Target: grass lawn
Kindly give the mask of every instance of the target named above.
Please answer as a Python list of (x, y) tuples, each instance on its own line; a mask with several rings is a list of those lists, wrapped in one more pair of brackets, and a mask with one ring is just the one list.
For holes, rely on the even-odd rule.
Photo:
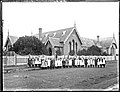
[(110, 62), (112, 63), (107, 63), (107, 64), (106, 68), (70, 68), (54, 69), (42, 70), (28, 71), (16, 72), (8, 74), (4, 74), (3, 81), (3, 85), (5, 90), (8, 90), (12, 88), (15, 89), (57, 89), (77, 89), (103, 89), (108, 87), (116, 83), (117, 83), (118, 79), (116, 78), (118, 75), (117, 67), (117, 63), (115, 62)]

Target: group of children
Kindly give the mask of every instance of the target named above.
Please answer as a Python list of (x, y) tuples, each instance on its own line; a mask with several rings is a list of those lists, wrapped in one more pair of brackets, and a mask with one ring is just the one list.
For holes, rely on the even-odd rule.
[(55, 57), (57, 58), (44, 56), (39, 56), (37, 57), (29, 57), (28, 59), (28, 63), (29, 67), (38, 67), (47, 69), (48, 68), (52, 69), (53, 68), (61, 68), (76, 67), (96, 67), (101, 68), (106, 66), (106, 62), (105, 58), (97, 56), (98, 57), (91, 57), (77, 56), (73, 56), (69, 57), (71, 56), (65, 57)]

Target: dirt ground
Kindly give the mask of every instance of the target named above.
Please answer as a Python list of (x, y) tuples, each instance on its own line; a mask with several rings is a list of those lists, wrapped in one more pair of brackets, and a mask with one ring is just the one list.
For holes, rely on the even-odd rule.
[(3, 84), (4, 90), (14, 90), (18, 89), (23, 90), (27, 89), (28, 90), (38, 90), (42, 89), (47, 90), (53, 89), (57, 90), (58, 89), (62, 90), (69, 89), (75, 89), (79, 90), (84, 89), (104, 89), (108, 87), (117, 83), (118, 81), (117, 75), (118, 76), (119, 76), (118, 69), (117, 65), (118, 65), (117, 61), (107, 62), (106, 68), (71, 68), (53, 69), (42, 70), (26, 71), (10, 73), (7, 73), (3, 75)]
[(84, 0), (87, 2), (117, 2), (119, 0)]

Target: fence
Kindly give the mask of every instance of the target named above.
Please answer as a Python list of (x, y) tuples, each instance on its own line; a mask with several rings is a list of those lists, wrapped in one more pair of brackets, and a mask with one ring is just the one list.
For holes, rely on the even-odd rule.
[[(23, 65), (28, 63), (28, 57), (30, 56), (24, 56), (16, 55), (14, 56), (3, 56), (3, 66), (16, 65)], [(104, 58), (108, 61), (115, 60), (119, 60), (119, 56), (114, 57), (116, 56), (99, 56), (100, 57)], [(82, 56), (80, 56), (85, 58), (86, 57), (88, 58), (89, 57), (93, 58), (98, 56), (83, 56)], [(67, 58), (67, 56), (63, 56), (65, 55), (62, 56), (58, 56), (58, 58), (65, 58), (63, 57)], [(46, 56), (44, 57), (50, 58), (54, 58), (54, 56)], [(36, 56), (31, 56), (34, 57), (38, 57)], [(70, 56), (68, 57), (72, 57), (74, 56)]]
[(119, 56), (116, 56), (116, 60), (119, 60)]
[(15, 65), (15, 57), (13, 56), (3, 56), (3, 66), (11, 65)]
[(3, 56), (3, 66), (17, 65), (22, 65), (27, 64), (28, 60), (28, 56), (24, 56), (16, 55), (14, 56)]
[(107, 62), (108, 61), (115, 60), (115, 56), (81, 56), (84, 57), (88, 57), (86, 58), (91, 57), (91, 58), (100, 57), (105, 58)]
[(16, 60), (16, 64), (14, 65), (23, 65), (28, 63), (28, 56), (22, 56), (18, 55), (20, 56), (17, 55), (15, 58)]

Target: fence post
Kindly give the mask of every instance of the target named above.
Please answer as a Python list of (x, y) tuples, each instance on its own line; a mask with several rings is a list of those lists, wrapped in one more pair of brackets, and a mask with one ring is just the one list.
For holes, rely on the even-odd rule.
[(6, 65), (7, 67), (7, 60), (8, 62), (7, 56), (6, 54), (5, 59)]
[(116, 55), (114, 55), (114, 60), (116, 60)]
[(27, 64), (28, 64), (28, 60), (29, 56), (27, 56), (26, 59)]
[(6, 56), (6, 67), (8, 65), (9, 59), (7, 55)]
[(14, 55), (15, 65), (17, 65), (17, 54), (15, 53)]
[(12, 56), (13, 60), (13, 65), (15, 65), (15, 56)]

